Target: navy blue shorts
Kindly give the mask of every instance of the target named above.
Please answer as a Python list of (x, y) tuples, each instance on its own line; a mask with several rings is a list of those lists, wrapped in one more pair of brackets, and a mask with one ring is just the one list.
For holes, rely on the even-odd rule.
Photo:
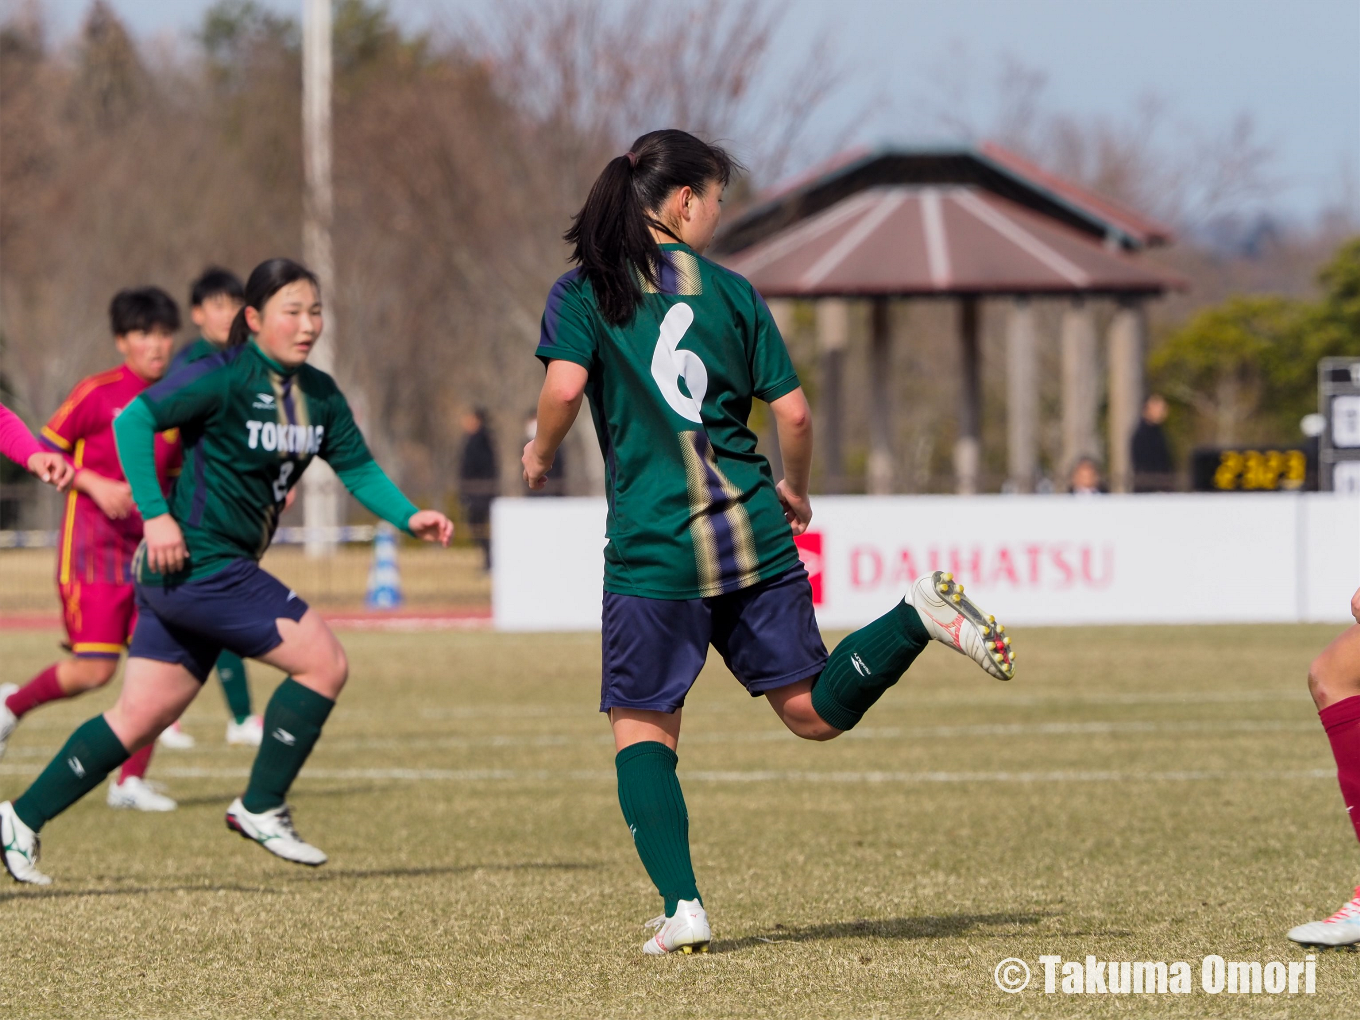
[(709, 644), (719, 651), (729, 669), (753, 696), (817, 675), (824, 668), (828, 654), (814, 616), (811, 587), (802, 564), (775, 578), (730, 594), (691, 600), (663, 600), (605, 592), (603, 603), (601, 712), (614, 707), (671, 712), (679, 709), (705, 663)]
[(201, 682), (205, 680), (224, 648), (246, 658), (258, 658), (278, 646), (282, 640), (276, 622), (279, 617), (299, 621), (308, 609), (307, 603), (252, 560), (242, 559), (202, 579), (174, 585), (136, 585), (138, 619), (129, 648), (129, 656), (183, 665)]

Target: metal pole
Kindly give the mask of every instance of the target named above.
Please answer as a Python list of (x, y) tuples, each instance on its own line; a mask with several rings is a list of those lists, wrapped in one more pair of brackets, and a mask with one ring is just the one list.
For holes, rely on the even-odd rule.
[[(320, 280), (325, 311), (325, 329), (323, 340), (314, 351), (309, 362), (323, 371), (334, 374), (337, 335), (334, 296), (335, 276), (331, 234), (333, 214), (331, 122), (332, 94), (332, 19), (331, 0), (304, 0), (303, 75), (304, 191), (303, 258)], [(303, 478), (304, 524), (310, 529), (335, 527), (339, 522), (341, 498), (339, 481), (329, 466), (320, 460), (313, 462)], [(308, 536), (306, 543), (307, 556), (313, 557), (333, 554), (336, 542)]]

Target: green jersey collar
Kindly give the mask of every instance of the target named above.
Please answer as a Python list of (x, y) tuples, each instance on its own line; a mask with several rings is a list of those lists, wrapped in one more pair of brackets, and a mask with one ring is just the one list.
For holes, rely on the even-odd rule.
[(253, 334), (250, 338), (248, 345), (258, 357), (266, 363), (272, 370), (285, 376), (289, 376), (296, 373), (297, 368), (289, 369), (282, 365), (266, 354), (259, 346), (256, 341), (256, 337)]

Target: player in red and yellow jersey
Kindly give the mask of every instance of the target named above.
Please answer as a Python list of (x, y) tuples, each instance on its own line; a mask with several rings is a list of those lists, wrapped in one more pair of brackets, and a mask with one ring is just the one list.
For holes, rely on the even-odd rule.
[[(124, 363), (117, 368), (91, 376), (78, 384), (40, 433), (43, 444), (67, 458), (76, 471), (60, 532), (56, 580), (72, 657), (53, 664), (21, 688), (9, 683), (0, 687), (0, 755), (20, 718), (42, 703), (74, 696), (105, 685), (113, 676), (133, 629), (136, 614), (132, 562), (144, 528), (119, 462), (112, 425), (115, 416), (167, 371), (180, 318), (175, 301), (163, 291), (151, 287), (119, 292), (109, 306), (112, 329)], [(152, 790), (144, 780), (153, 745), (149, 745), (126, 763), (108, 794), (109, 806), (164, 811), (174, 809), (176, 802)], [(182, 460), (178, 434), (172, 430), (156, 437), (156, 462), (162, 486), (167, 489)]]

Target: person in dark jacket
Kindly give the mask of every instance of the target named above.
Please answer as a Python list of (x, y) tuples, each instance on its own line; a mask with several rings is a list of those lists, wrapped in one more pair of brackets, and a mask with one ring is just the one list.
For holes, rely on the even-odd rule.
[(486, 409), (480, 407), (463, 414), (461, 424), (465, 437), (459, 472), (461, 500), (470, 534), (483, 550), (485, 569), (491, 569), (490, 516), (491, 502), (498, 493), (499, 468), (493, 439), (487, 424), (488, 415)]
[(1144, 405), (1141, 420), (1131, 440), (1131, 456), (1135, 492), (1159, 492), (1172, 491), (1175, 486), (1175, 472), (1163, 427), (1168, 414), (1168, 405), (1162, 396), (1155, 394), (1148, 397)]

